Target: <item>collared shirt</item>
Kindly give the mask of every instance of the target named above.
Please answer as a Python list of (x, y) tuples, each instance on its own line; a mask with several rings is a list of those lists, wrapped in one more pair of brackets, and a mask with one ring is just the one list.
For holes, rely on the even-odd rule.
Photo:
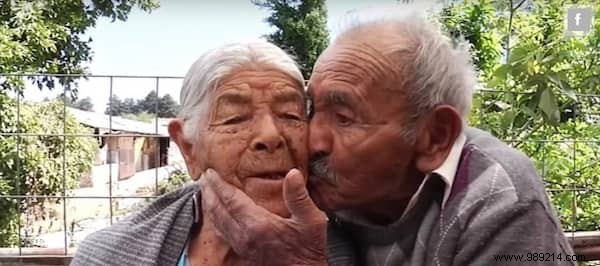
[(440, 167), (439, 167), (426, 176), (415, 193), (414, 193), (406, 207), (400, 219), (401, 220), (406, 216), (409, 211), (414, 207), (421, 194), (424, 185), (432, 176), (433, 173), (439, 175), (445, 184), (445, 188), (441, 207), (443, 208), (450, 194), (454, 181), (460, 160), (461, 153), (464, 145), (466, 141), (466, 137), (462, 132), (456, 140), (452, 147), (450, 152), (445, 160)]

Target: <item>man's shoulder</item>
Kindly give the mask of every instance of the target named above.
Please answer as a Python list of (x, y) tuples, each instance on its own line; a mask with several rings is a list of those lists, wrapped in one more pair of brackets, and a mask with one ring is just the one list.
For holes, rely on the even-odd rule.
[[(433, 243), (437, 244), (436, 257), (451, 259), (456, 262), (470, 261), (474, 258), (487, 262), (482, 264), (494, 264), (492, 260), (493, 254), (515, 254), (519, 252), (548, 252), (572, 254), (572, 251), (564, 235), (558, 218), (545, 191), (541, 177), (539, 176), (532, 160), (523, 153), (507, 145), (490, 134), (477, 129), (468, 129), (467, 140), (464, 146), (451, 197), (440, 215), (438, 233), (434, 233)], [(457, 257), (455, 250), (461, 249)]]
[(461, 160), (448, 203), (443, 212), (446, 217), (453, 217), (461, 222), (462, 227), (466, 227), (476, 220), (483, 221), (487, 219), (478, 219), (487, 216), (501, 218), (502, 214), (510, 215), (518, 210), (539, 204), (543, 205), (540, 210), (551, 219), (557, 222), (555, 213), (546, 194), (543, 182), (536, 169), (532, 160), (522, 152), (509, 146), (488, 133), (477, 129), (470, 128), (466, 133), (467, 139), (461, 156)]
[(489, 133), (478, 129), (470, 128), (467, 132), (467, 140), (462, 153), (469, 153), (467, 166), (469, 183), (471, 187), (482, 189), (481, 193), (489, 193), (490, 189), (500, 194), (499, 190), (513, 191), (517, 200), (520, 202), (538, 201), (547, 197), (545, 192), (543, 183), (532, 159), (522, 152), (510, 146), (493, 136)]

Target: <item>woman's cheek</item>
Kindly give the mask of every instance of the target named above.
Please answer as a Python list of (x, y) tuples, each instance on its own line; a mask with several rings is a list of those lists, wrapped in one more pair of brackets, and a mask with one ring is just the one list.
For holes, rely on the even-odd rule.
[(247, 147), (248, 134), (241, 134), (245, 132), (238, 130), (236, 134), (232, 134), (223, 132), (213, 131), (210, 138), (212, 143), (206, 152), (208, 153), (207, 160), (207, 166), (217, 171), (225, 181), (241, 189), (242, 185), (237, 175), (238, 166), (243, 154)]

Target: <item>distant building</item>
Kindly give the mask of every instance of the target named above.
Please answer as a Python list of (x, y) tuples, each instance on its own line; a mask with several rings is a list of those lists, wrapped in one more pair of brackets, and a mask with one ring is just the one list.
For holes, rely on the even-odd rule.
[[(112, 165), (118, 167), (118, 180), (123, 180), (133, 176), (138, 172), (168, 165), (171, 157), (181, 158), (176, 145), (171, 143), (167, 129), (169, 119), (162, 119), (154, 120), (150, 123), (143, 122), (127, 119), (120, 117), (106, 115), (72, 108), (68, 108), (69, 113), (73, 115), (80, 124), (93, 129), (95, 135), (98, 140), (99, 149), (94, 165), (98, 166), (103, 165)], [(86, 182), (82, 182), (84, 186)]]

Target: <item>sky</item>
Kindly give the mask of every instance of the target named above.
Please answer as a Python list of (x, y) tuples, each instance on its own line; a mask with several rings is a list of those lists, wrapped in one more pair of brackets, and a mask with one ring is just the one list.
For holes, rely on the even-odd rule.
[[(201, 1), (195, 0), (161, 0), (161, 7), (149, 13), (137, 9), (131, 12), (127, 21), (123, 22), (104, 19), (98, 21), (96, 27), (89, 30), (86, 35), (92, 38), (93, 60), (88, 64), (90, 72), (95, 75), (177, 76), (182, 77), (191, 65), (203, 52), (226, 42), (254, 39), (274, 31), (264, 20), (270, 13), (266, 10), (262, 10), (252, 4), (250, 0)], [(328, 13), (328, 28), (333, 36), (340, 21), (345, 13), (350, 10), (397, 3), (395, 0), (330, 0), (326, 2)], [(152, 90), (157, 90), (156, 78), (114, 78), (112, 82), (113, 86), (113, 93), (122, 99), (128, 97), (137, 99), (142, 98)], [(110, 95), (110, 80), (106, 78), (91, 78), (87, 81), (81, 81), (79, 85), (79, 98), (91, 97), (96, 112), (104, 112)], [(181, 83), (181, 79), (160, 79), (158, 83), (159, 95), (170, 94), (178, 101)], [(46, 97), (52, 98), (62, 91), (56, 90), (51, 92), (31, 87), (25, 91), (25, 100), (40, 101)]]

